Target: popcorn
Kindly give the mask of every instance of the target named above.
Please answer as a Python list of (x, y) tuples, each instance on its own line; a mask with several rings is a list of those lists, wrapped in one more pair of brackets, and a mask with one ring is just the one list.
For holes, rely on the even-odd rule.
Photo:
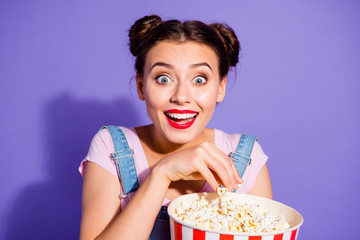
[(228, 194), (228, 189), (224, 187), (219, 186), (217, 189), (217, 194), (220, 196), (224, 196), (227, 192)]
[(260, 212), (260, 206), (256, 204), (242, 204), (238, 203), (233, 199), (227, 201), (224, 197), (228, 191), (226, 188), (221, 188), (217, 188), (218, 198), (210, 202), (209, 202), (204, 195), (198, 198), (190, 204), (183, 201), (179, 207), (175, 208), (175, 215), (177, 219), (195, 226), (204, 227), (212, 230), (219, 231), (242, 232), (267, 232), (278, 231), (290, 228), (290, 224), (285, 219), (283, 215), (279, 216), (266, 212)]

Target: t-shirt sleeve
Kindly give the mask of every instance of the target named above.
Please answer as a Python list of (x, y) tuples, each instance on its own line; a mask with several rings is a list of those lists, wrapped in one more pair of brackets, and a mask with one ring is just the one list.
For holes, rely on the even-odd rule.
[(114, 152), (114, 149), (112, 141), (111, 136), (107, 129), (101, 129), (93, 138), (90, 145), (88, 153), (81, 163), (79, 167), (79, 171), (83, 177), (84, 175), (87, 162), (92, 162), (98, 165), (106, 170), (112, 174), (117, 178), (118, 177), (116, 168), (115, 164), (109, 155)]
[(263, 151), (258, 141), (255, 141), (251, 154), (250, 159), (251, 157), (251, 163), (247, 168), (245, 171), (243, 176), (244, 186), (246, 193), (250, 191), (254, 184), (257, 176), (261, 169), (266, 163), (268, 159), (268, 157)]

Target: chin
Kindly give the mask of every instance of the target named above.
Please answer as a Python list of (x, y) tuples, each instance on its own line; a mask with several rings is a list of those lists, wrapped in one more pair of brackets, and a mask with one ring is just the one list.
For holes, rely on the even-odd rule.
[(184, 137), (178, 137), (170, 136), (170, 138), (167, 138), (168, 141), (172, 143), (182, 145), (190, 142), (194, 139), (192, 138), (191, 140), (188, 136)]
[(193, 129), (181, 130), (176, 129), (169, 131), (163, 136), (170, 142), (176, 144), (186, 144), (192, 141), (197, 138), (202, 131), (198, 131)]

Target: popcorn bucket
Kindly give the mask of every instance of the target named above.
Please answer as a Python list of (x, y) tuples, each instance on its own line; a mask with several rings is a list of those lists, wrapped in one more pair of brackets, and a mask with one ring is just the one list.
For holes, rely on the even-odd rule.
[(255, 232), (257, 233), (242, 232), (217, 231), (202, 227), (195, 226), (185, 222), (183, 222), (176, 218), (175, 209), (180, 206), (182, 202), (189, 203), (189, 205), (194, 201), (201, 196), (205, 196), (209, 202), (218, 198), (218, 193), (195, 193), (180, 196), (171, 202), (168, 208), (168, 213), (170, 217), (170, 224), (171, 240), (296, 240), (299, 233), (299, 229), (303, 222), (303, 218), (296, 210), (281, 203), (273, 200), (246, 194), (228, 193), (224, 197), (227, 199), (235, 199), (238, 204), (259, 204), (259, 212), (268, 212), (277, 215), (283, 215), (286, 221), (290, 224), (290, 228), (281, 231), (265, 232)]

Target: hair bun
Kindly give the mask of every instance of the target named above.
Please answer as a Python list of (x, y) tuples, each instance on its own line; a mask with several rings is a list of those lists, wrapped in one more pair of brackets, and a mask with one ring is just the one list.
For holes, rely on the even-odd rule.
[(225, 24), (216, 23), (208, 25), (215, 30), (221, 39), (221, 40), (228, 55), (229, 59), (230, 66), (236, 66), (239, 60), (239, 53), (241, 49), (241, 47), (237, 37), (233, 29), (227, 25)]
[(138, 56), (139, 48), (140, 44), (149, 32), (162, 23), (162, 19), (157, 15), (149, 15), (151, 16), (146, 16), (142, 18), (137, 20), (131, 27), (128, 34), (129, 38), (129, 44), (131, 53), (135, 56)]

